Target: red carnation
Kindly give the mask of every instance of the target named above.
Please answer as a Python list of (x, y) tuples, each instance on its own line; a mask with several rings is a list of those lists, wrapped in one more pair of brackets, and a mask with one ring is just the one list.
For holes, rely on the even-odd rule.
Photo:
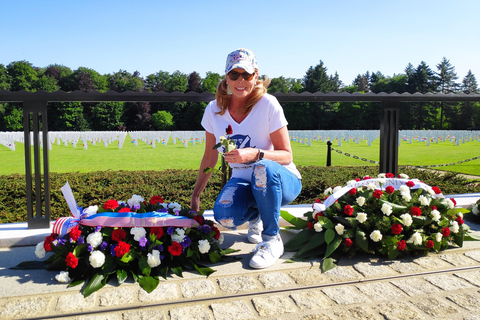
[(65, 261), (67, 266), (72, 268), (75, 269), (78, 265), (78, 259), (73, 253), (69, 252), (66, 257)]
[(115, 200), (114, 200), (111, 199), (107, 201), (103, 206), (104, 209), (107, 210), (112, 209), (112, 210), (116, 209), (119, 205), (119, 203)]
[(395, 189), (393, 186), (387, 186), (385, 189), (385, 191), (389, 194), (390, 194), (394, 193)]
[(153, 227), (151, 228), (150, 229), (150, 234), (155, 235), (156, 237), (156, 239), (160, 239), (163, 236), (164, 232), (163, 228), (161, 227)]
[(435, 210), (437, 210), (437, 207), (436, 206), (432, 206), (430, 207), (432, 211)]
[(56, 234), (52, 233), (51, 235), (47, 236), (44, 242), (43, 246), (46, 252), (52, 251), (51, 250), (51, 243), (55, 240)]
[(173, 242), (171, 246), (168, 247), (168, 251), (174, 256), (179, 256), (182, 252), (182, 246), (177, 242)]
[(372, 179), (371, 178), (371, 177), (367, 175), (368, 176), (364, 176), (363, 179), (364, 180)]
[(394, 178), (395, 177), (393, 173), (386, 173), (385, 177), (386, 175), (386, 178)]
[(314, 225), (314, 223), (310, 222), (307, 223), (307, 228), (311, 230), (313, 229)]
[(428, 240), (426, 244), (426, 247), (429, 248), (433, 248), (434, 244), (433, 240)]
[(378, 199), (383, 195), (383, 192), (381, 190), (377, 189), (376, 189), (373, 194), (374, 197)]
[(125, 239), (126, 237), (126, 233), (123, 229), (119, 228), (121, 229), (114, 229), (112, 233), (112, 240), (119, 242)]
[(458, 218), (454, 220), (457, 221), (459, 225), (461, 225), (465, 222), (464, 221), (462, 217), (458, 217)]
[(212, 229), (215, 232), (214, 239), (218, 240), (219, 239), (221, 234), (219, 229), (217, 227), (213, 226)]
[(447, 226), (446, 228), (443, 228), (442, 231), (442, 236), (444, 237), (448, 237), (450, 234), (450, 230)]
[(118, 211), (119, 213), (126, 212), (131, 212), (131, 209), (130, 209), (126, 207), (125, 207), (123, 208), (122, 208)]
[(397, 235), (401, 233), (402, 231), (402, 226), (399, 224), (392, 224), (391, 229), (392, 233), (395, 235)]
[(130, 248), (130, 244), (126, 243), (127, 242), (120, 241), (117, 246), (116, 246), (114, 250), (117, 257), (121, 258), (122, 257), (127, 253), (129, 252)]
[(357, 182), (362, 181), (360, 180), (362, 179), (358, 178), (353, 179)]
[(355, 195), (357, 190), (355, 189), (357, 188), (353, 188), (349, 190), (348, 193), (348, 194), (353, 195)]
[(406, 247), (406, 243), (405, 240), (400, 240), (402, 241), (397, 242), (397, 246), (399, 251), (404, 251)]
[(457, 204), (456, 200), (454, 198), (450, 198), (450, 199), (453, 203), (455, 207)]
[(164, 199), (160, 196), (152, 196), (150, 200), (150, 202), (153, 206), (154, 205), (158, 203), (164, 203)]
[(319, 221), (319, 217), (323, 216), (324, 215), (320, 212), (319, 212), (315, 214), (314, 219), (317, 221)]
[(436, 194), (441, 194), (441, 190), (437, 187), (436, 186), (432, 187), (432, 189), (435, 193)]
[(354, 209), (353, 208), (351, 205), (346, 205), (344, 208), (344, 213), (349, 216), (352, 216), (353, 214)]
[(198, 222), (199, 225), (203, 225), (204, 224), (204, 220), (203, 216), (198, 215), (193, 218), (196, 222)]
[(353, 245), (353, 243), (351, 239), (348, 238), (343, 241), (345, 242), (343, 242), (346, 247), (349, 247)]
[(410, 188), (411, 188), (416, 184), (414, 182), (410, 181), (409, 181), (405, 184)]
[(227, 129), (226, 127), (226, 133), (227, 135), (231, 135), (233, 133), (233, 129), (231, 125), (228, 125)]
[(79, 230), (78, 226), (76, 226), (70, 231), (69, 235), (70, 233), (70, 239), (73, 241), (77, 241), (77, 240), (80, 236), (81, 235), (81, 231)]
[(412, 207), (411, 210), (411, 214), (414, 216), (420, 216), (421, 214), (421, 209), (418, 207)]

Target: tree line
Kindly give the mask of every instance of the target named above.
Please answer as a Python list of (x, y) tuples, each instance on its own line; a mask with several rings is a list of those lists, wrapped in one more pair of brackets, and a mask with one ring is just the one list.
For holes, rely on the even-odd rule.
[[(138, 92), (208, 92), (215, 93), (217, 84), (225, 77), (208, 71), (203, 79), (197, 71), (187, 74), (176, 71), (172, 73), (162, 71), (143, 77), (137, 72), (132, 73), (122, 70), (112, 74), (101, 74), (92, 69), (84, 67), (73, 70), (65, 66), (56, 64), (43, 68), (39, 68), (26, 61), (17, 61), (6, 65), (0, 64), (0, 90), (15, 91), (24, 90), (32, 92), (39, 90), (50, 92), (61, 90), (68, 92), (77, 90), (105, 92), (111, 90), (119, 92), (129, 91)], [(48, 104), (48, 126), (50, 131), (175, 130), (202, 130), (200, 123), (206, 103), (191, 102), (158, 103), (152, 102), (57, 102)], [(448, 59), (443, 58), (433, 70), (423, 61), (416, 67), (409, 63), (403, 73), (386, 76), (379, 71), (359, 74), (351, 85), (344, 85), (337, 73), (331, 75), (322, 61), (308, 69), (302, 79), (279, 77), (270, 79), (269, 93), (335, 92), (412, 93), (480, 93), (475, 76), (470, 70), (460, 82), (455, 70)], [(376, 102), (311, 102), (305, 103), (284, 103), (283, 107), (291, 129), (300, 130), (379, 129), (379, 108)], [(459, 103), (438, 102), (434, 103), (407, 103), (401, 108), (400, 129), (449, 129), (456, 130), (480, 127), (480, 103), (466, 102)], [(21, 104), (16, 103), (0, 103), (0, 131), (22, 131), (23, 127)]]

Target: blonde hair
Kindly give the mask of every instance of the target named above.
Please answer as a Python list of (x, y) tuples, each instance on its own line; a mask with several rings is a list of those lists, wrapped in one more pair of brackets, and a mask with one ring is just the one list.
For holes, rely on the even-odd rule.
[[(245, 105), (242, 109), (244, 114), (248, 114), (256, 103), (260, 100), (267, 91), (267, 88), (270, 83), (270, 79), (266, 76), (265, 79), (259, 79), (258, 77), (256, 83), (251, 93), (247, 99)], [(221, 109), (217, 114), (223, 115), (226, 111), (229, 105), (232, 96), (229, 92), (228, 84), (226, 79), (223, 79), (217, 87), (216, 96), (217, 106)], [(256, 69), (255, 72), (259, 72)]]

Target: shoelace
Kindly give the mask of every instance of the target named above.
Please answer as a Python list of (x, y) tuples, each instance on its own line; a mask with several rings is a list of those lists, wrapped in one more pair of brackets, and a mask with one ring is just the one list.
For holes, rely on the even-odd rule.
[(262, 242), (258, 244), (257, 244), (255, 248), (251, 251), (255, 253), (258, 251), (267, 251), (267, 250), (270, 246), (271, 245), (267, 242)]

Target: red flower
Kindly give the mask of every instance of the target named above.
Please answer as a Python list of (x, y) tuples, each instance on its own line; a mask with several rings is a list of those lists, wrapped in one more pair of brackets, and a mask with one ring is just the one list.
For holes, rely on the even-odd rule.
[(441, 190), (437, 187), (436, 186), (432, 187), (432, 189), (435, 193), (436, 194), (441, 194)]
[(153, 206), (154, 205), (158, 203), (164, 203), (164, 199), (160, 196), (152, 196), (150, 200), (150, 202)]
[(386, 178), (394, 178), (395, 177), (393, 173), (386, 173)]
[(355, 189), (357, 188), (353, 188), (349, 190), (348, 193), (348, 194), (353, 195), (355, 195), (357, 190)]
[(400, 240), (402, 241), (397, 242), (397, 246), (399, 251), (404, 251), (406, 247), (406, 243), (405, 240)]
[(70, 239), (74, 241), (78, 241), (77, 240), (80, 236), (81, 235), (81, 231), (79, 230), (78, 226), (75, 226), (70, 232)]
[(416, 184), (414, 182), (410, 181), (409, 181), (405, 184), (410, 188), (411, 188)]
[(349, 216), (352, 216), (353, 214), (354, 209), (353, 208), (351, 205), (346, 205), (344, 208), (344, 213)]
[(126, 233), (123, 229), (119, 228), (121, 229), (114, 229), (112, 233), (112, 240), (119, 242), (125, 239), (126, 235)]
[(179, 256), (182, 252), (182, 246), (177, 242), (173, 242), (171, 246), (168, 247), (168, 251), (174, 256)]
[(450, 199), (453, 203), (455, 207), (457, 204), (456, 200), (454, 198), (450, 198)]
[(122, 213), (123, 212), (130, 212), (132, 211), (128, 208), (124, 207), (125, 208), (121, 208), (118, 212)]
[(117, 246), (116, 246), (114, 250), (117, 257), (121, 258), (122, 257), (127, 253), (129, 252), (130, 248), (130, 244), (126, 243), (127, 242), (120, 241)]
[(78, 259), (73, 253), (69, 252), (66, 257), (65, 261), (67, 266), (72, 268), (75, 269), (78, 265)]
[(320, 212), (319, 212), (315, 214), (314, 219), (317, 221), (319, 221), (319, 217), (324, 215)]
[(399, 224), (392, 224), (391, 229), (392, 233), (395, 235), (397, 235), (401, 233), (402, 231), (402, 226)]
[(311, 230), (313, 229), (314, 225), (314, 223), (310, 222), (307, 223), (307, 228)]
[(161, 227), (153, 227), (151, 228), (150, 229), (150, 234), (155, 235), (156, 237), (156, 239), (160, 239), (163, 236), (164, 232), (163, 228)]
[(411, 214), (414, 216), (420, 216), (421, 214), (421, 209), (418, 207), (412, 207), (411, 210)]
[(372, 179), (371, 178), (371, 177), (367, 175), (368, 176), (364, 176), (363, 179), (364, 180)]
[(465, 222), (464, 221), (462, 217), (458, 217), (458, 218), (454, 220), (457, 221), (459, 225), (461, 225)]
[(212, 229), (215, 232), (214, 239), (218, 240), (219, 239), (221, 234), (219, 229), (217, 227), (213, 226)]
[(200, 216), (198, 215), (193, 218), (196, 222), (198, 222), (199, 225), (203, 225), (204, 224), (204, 220), (203, 216)]
[(46, 252), (52, 251), (51, 250), (51, 243), (55, 240), (56, 234), (52, 233), (51, 235), (47, 236), (44, 242), (43, 246)]
[(383, 195), (383, 192), (381, 190), (377, 189), (376, 189), (373, 194), (374, 197), (378, 199)]
[(362, 179), (358, 178), (353, 179), (357, 182), (362, 181), (360, 180)]
[(353, 245), (353, 243), (351, 239), (348, 238), (343, 241), (345, 242), (343, 242), (346, 247), (349, 247)]
[(433, 240), (428, 240), (426, 244), (426, 247), (429, 248), (433, 248), (434, 244)]
[(228, 125), (227, 129), (226, 127), (226, 133), (227, 135), (231, 135), (233, 133), (233, 129), (231, 125)]
[(450, 230), (447, 226), (446, 228), (443, 228), (442, 231), (442, 236), (444, 237), (448, 237), (450, 234)]
[(430, 207), (432, 211), (435, 210), (437, 210), (437, 207), (436, 206), (432, 206)]
[(119, 205), (119, 203), (115, 200), (114, 200), (111, 199), (107, 201), (103, 206), (104, 209), (107, 210), (112, 209), (112, 210), (116, 209)]
[(387, 186), (385, 190), (388, 194), (390, 194), (394, 193), (395, 189), (393, 186)]

